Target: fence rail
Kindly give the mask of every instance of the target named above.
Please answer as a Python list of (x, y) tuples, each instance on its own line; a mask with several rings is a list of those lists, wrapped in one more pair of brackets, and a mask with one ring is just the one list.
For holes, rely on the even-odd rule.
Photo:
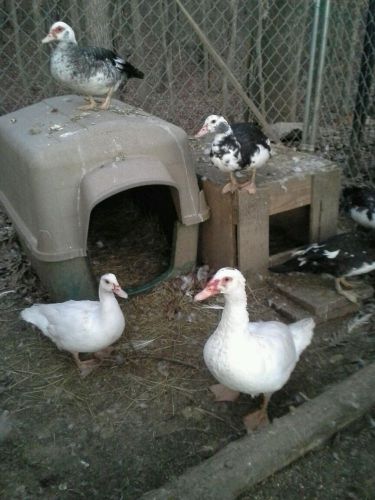
[[(375, 182), (375, 108), (374, 104), (375, 0), (156, 0), (152, 2), (148, 0), (0, 0), (0, 53), (1, 75), (0, 113), (4, 114), (49, 96), (67, 92), (52, 80), (48, 66), (49, 48), (41, 43), (51, 24), (62, 19), (74, 28), (79, 45), (92, 44), (112, 48), (124, 55), (146, 74), (144, 81), (130, 80), (118, 97), (181, 126), (189, 133), (195, 132), (209, 113), (221, 113), (231, 120), (255, 119), (272, 124), (279, 122), (302, 123), (306, 113), (309, 78), (320, 74), (319, 108), (314, 110), (319, 126), (315, 147), (342, 165), (348, 178)], [(330, 3), (327, 37), (319, 24), (316, 29), (317, 43), (324, 44), (325, 56), (320, 66), (311, 65), (314, 18), (320, 4), (323, 10)]]

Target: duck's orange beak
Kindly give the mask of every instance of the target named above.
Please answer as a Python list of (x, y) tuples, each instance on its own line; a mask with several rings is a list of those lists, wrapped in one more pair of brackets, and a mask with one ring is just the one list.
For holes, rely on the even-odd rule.
[(205, 124), (197, 133), (194, 137), (197, 138), (201, 137), (207, 134), (208, 132), (208, 126)]
[(113, 293), (114, 293), (120, 297), (124, 298), (128, 298), (128, 294), (118, 285), (114, 285), (112, 291), (113, 289)]
[(213, 279), (209, 281), (209, 282), (206, 286), (202, 291), (195, 295), (194, 300), (195, 301), (201, 301), (206, 299), (219, 293), (220, 293), (218, 286), (220, 282), (221, 281), (217, 279)]
[(52, 32), (50, 32), (46, 37), (42, 39), (41, 43), (43, 44), (52, 42), (52, 41), (56, 40), (56, 38)]

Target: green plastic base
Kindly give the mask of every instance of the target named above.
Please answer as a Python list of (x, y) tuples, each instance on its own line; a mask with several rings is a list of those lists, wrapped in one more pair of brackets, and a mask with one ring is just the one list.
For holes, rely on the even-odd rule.
[[(88, 257), (82, 257), (56, 262), (46, 262), (35, 259), (30, 253), (26, 247), (25, 249), (31, 259), (32, 265), (40, 279), (54, 301), (77, 300), (87, 299), (92, 300), (96, 300), (98, 296), (98, 292), (97, 277), (93, 276), (92, 270)], [(172, 256), (171, 262), (169, 268), (163, 273), (154, 279), (137, 287), (129, 288), (125, 287), (129, 296), (135, 295), (147, 292), (163, 281), (178, 274), (190, 272), (194, 267), (196, 262), (196, 258), (198, 237), (198, 225), (186, 226), (176, 221), (174, 229), (173, 247), (171, 252)]]

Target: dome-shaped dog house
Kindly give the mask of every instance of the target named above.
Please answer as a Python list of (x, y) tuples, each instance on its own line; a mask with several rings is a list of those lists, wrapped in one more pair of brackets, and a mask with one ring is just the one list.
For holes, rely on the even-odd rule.
[[(123, 192), (148, 186), (159, 186), (168, 190), (175, 209), (176, 217), (173, 223), (173, 251), (168, 269), (163, 276), (187, 270), (195, 264), (199, 223), (208, 218), (208, 209), (197, 183), (194, 167), (185, 132), (178, 127), (118, 101), (113, 101), (114, 107), (107, 111), (85, 113), (78, 110), (81, 99), (75, 96), (50, 98), (0, 118), (0, 197), (37, 272), (55, 300), (96, 296), (96, 286), (87, 252), (90, 218), (94, 209), (104, 201)], [(161, 204), (155, 203), (155, 211), (159, 210)]]

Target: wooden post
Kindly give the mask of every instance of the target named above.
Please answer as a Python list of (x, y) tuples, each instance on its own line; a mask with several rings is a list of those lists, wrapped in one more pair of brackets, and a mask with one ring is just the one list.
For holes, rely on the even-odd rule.
[(267, 193), (259, 188), (256, 194), (250, 195), (246, 192), (237, 191), (238, 217), (237, 225), (238, 265), (239, 269), (243, 272), (257, 273), (266, 271), (268, 266), (269, 254), (269, 217), (268, 210)]
[(204, 263), (209, 264), (212, 269), (217, 269), (228, 266), (232, 267), (236, 266), (236, 229), (233, 210), (234, 196), (230, 194), (222, 194), (222, 186), (205, 179), (203, 186), (206, 201), (210, 209), (210, 218), (201, 224), (201, 257)]
[(337, 168), (328, 172), (324, 172), (318, 173), (312, 176), (312, 188), (310, 214), (310, 241), (322, 241), (336, 234), (337, 228), (337, 221), (339, 206), (340, 182), (340, 172)]

